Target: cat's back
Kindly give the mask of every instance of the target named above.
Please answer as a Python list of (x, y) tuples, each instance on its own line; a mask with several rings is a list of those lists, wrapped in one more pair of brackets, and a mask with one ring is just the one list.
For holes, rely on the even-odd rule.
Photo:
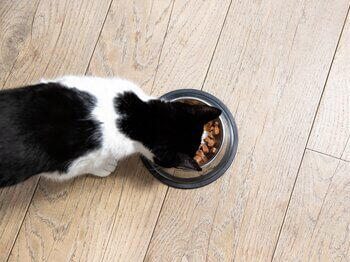
[(81, 91), (87, 92), (95, 96), (98, 100), (107, 99), (112, 102), (116, 95), (117, 96), (125, 92), (133, 92), (143, 100), (146, 101), (154, 98), (147, 95), (135, 84), (131, 81), (119, 78), (106, 78), (90, 76), (72, 76), (68, 75), (61, 78), (56, 79), (54, 81), (63, 85), (67, 87), (76, 88)]
[(0, 181), (6, 181), (7, 177), (15, 180), (5, 183), (14, 183), (34, 174), (57, 171), (64, 172), (73, 160), (89, 151), (99, 148), (99, 123), (91, 117), (91, 113), (96, 103), (96, 99), (89, 93), (66, 87), (59, 83), (48, 82), (0, 92), (0, 130), (2, 138), (0, 144), (0, 174)]
[(117, 129), (117, 121), (120, 116), (116, 106), (115, 102), (118, 97), (126, 92), (131, 92), (137, 95), (141, 100), (146, 101), (154, 98), (144, 93), (142, 89), (132, 82), (118, 78), (104, 78), (89, 76), (66, 76), (57, 80), (58, 83), (71, 88), (75, 88), (83, 92), (86, 92), (95, 98), (96, 101), (95, 106), (91, 113), (92, 117), (100, 123), (103, 145), (107, 150), (112, 151), (113, 154), (120, 154), (119, 150), (123, 147), (129, 151), (133, 150), (131, 141)]
[(114, 102), (116, 97), (125, 92), (132, 92), (136, 94), (143, 100), (147, 100), (152, 99), (134, 84), (126, 80), (114, 78), (104, 78), (84, 76), (67, 76), (54, 80), (43, 80), (38, 84), (15, 89), (0, 91), (0, 128), (3, 134), (7, 132), (14, 139), (16, 139), (16, 135), (25, 134), (37, 139), (41, 138), (52, 146), (52, 141), (61, 140), (74, 139), (78, 143), (86, 140), (90, 137), (98, 137), (111, 145), (115, 145), (120, 139), (120, 134), (117, 129), (116, 122), (118, 115)]
[(32, 128), (26, 131), (38, 131), (38, 126), (45, 130), (45, 125), (49, 124), (55, 126), (56, 124), (71, 123), (75, 121), (88, 118), (96, 103), (96, 99), (93, 96), (86, 92), (82, 92), (76, 89), (68, 88), (59, 83), (49, 82), (8, 90), (0, 91), (0, 124), (4, 126), (4, 121), (8, 121), (13, 125), (19, 126), (23, 128)]
[(108, 158), (118, 159), (135, 151), (135, 147), (139, 147), (138, 151), (148, 153), (139, 143), (132, 141), (117, 129), (117, 120), (120, 116), (116, 108), (115, 101), (117, 97), (125, 92), (132, 92), (145, 101), (152, 99), (133, 83), (122, 79), (90, 77), (67, 76), (55, 80), (43, 81), (38, 84), (0, 92), (0, 131), (1, 135), (0, 148), (0, 187), (17, 183), (35, 174), (51, 172), (67, 173), (66, 177), (73, 176), (84, 173), (94, 172), (100, 174), (96, 168), (102, 168)]

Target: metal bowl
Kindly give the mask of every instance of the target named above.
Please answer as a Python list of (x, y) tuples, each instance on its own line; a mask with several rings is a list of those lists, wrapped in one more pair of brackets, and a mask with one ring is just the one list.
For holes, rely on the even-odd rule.
[(223, 175), (230, 166), (236, 154), (238, 142), (238, 136), (236, 124), (232, 115), (226, 106), (218, 99), (210, 94), (203, 91), (192, 89), (182, 89), (170, 92), (162, 96), (161, 99), (168, 101), (172, 101), (188, 99), (195, 100), (221, 109), (222, 113), (219, 118), (222, 133), (221, 138), (221, 143), (215, 156), (208, 162), (201, 166), (202, 172), (183, 170), (172, 168), (162, 168), (141, 155), (142, 162), (152, 175), (162, 182), (172, 187), (184, 189), (191, 189), (201, 187), (209, 184)]

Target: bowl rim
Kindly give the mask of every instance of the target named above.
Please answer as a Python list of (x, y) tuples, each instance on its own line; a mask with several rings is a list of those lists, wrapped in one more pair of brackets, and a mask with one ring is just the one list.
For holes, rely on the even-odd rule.
[(162, 170), (163, 169), (152, 162), (145, 157), (141, 155), (141, 159), (144, 165), (153, 176), (163, 183), (174, 188), (185, 189), (192, 189), (202, 187), (213, 182), (223, 175), (231, 165), (236, 155), (238, 144), (238, 130), (234, 119), (229, 109), (216, 97), (204, 91), (195, 89), (178, 89), (165, 94), (160, 97), (161, 100), (170, 101), (176, 99), (181, 99), (182, 97), (195, 98), (203, 100), (213, 106), (216, 106), (222, 110), (221, 116), (227, 120), (229, 131), (227, 135), (231, 137), (228, 147), (229, 149), (229, 154), (225, 154), (221, 162), (219, 162), (218, 167), (212, 170), (206, 175), (190, 178), (183, 178), (170, 175)]

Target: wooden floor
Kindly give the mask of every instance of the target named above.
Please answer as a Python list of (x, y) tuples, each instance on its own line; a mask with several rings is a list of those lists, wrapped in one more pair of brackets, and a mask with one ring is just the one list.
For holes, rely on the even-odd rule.
[(44, 1), (0, 0), (0, 88), (10, 88), (65, 74), (90, 74), (102, 76), (119, 76), (137, 81), (146, 92), (157, 96), (174, 89), (193, 88), (205, 90), (220, 98), (231, 110), (237, 122), (240, 138), (237, 155), (234, 163), (224, 176), (214, 183), (201, 189), (184, 191), (167, 187), (156, 180), (147, 172), (135, 155), (117, 168), (113, 176), (103, 179), (88, 176), (61, 184), (35, 178), (15, 187), (0, 190), (0, 261), (262, 261), (350, 261), (350, 35), (349, 0), (291, 0), (285, 1), (265, 0), (144, 0), (140, 1), (120, 0), (50, 0)]

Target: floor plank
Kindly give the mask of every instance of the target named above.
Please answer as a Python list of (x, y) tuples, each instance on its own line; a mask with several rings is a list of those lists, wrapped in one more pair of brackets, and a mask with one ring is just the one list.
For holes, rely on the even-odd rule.
[(170, 0), (149, 0), (131, 4), (127, 1), (114, 1), (109, 12), (108, 16), (89, 68), (87, 74), (110, 77), (119, 77), (131, 80), (140, 85), (145, 91), (150, 92), (154, 81), (160, 55), (168, 25), (174, 1)]
[[(137, 157), (133, 157), (121, 163), (113, 176), (102, 179), (91, 177), (79, 178), (75, 180), (58, 186), (57, 183), (41, 180), (37, 191), (34, 197), (10, 260), (25, 261), (31, 259), (35, 260), (58, 261), (74, 260), (89, 261), (142, 260), (145, 254), (166, 191), (166, 187), (154, 179), (144, 168)], [(128, 1), (113, 1), (90, 64), (87, 73), (102, 76), (119, 76), (133, 80), (141, 84), (144, 89), (150, 91), (157, 66), (161, 48), (166, 31), (172, 7), (172, 1), (148, 0), (150, 1), (136, 1), (132, 4)]]
[[(180, 87), (181, 80), (175, 81), (174, 72), (169, 70), (169, 65), (177, 60), (179, 68), (195, 58), (197, 62), (196, 68), (195, 74), (197, 78), (204, 78), (211, 57), (228, 7), (228, 0), (225, 9), (218, 3), (197, 1), (193, 2), (175, 1), (165, 41), (157, 70), (157, 76), (153, 86), (154, 68), (139, 68), (138, 64), (148, 64), (146, 63), (135, 63), (133, 53), (127, 49), (118, 55), (112, 55), (122, 49), (118, 45), (106, 47), (101, 47), (102, 50), (95, 52), (100, 67), (96, 66), (92, 71), (99, 73), (101, 68), (106, 64), (106, 57), (117, 57), (120, 62), (131, 60), (126, 68), (110, 59), (110, 63), (105, 71), (109, 75), (119, 75), (133, 79), (139, 83), (146, 90), (157, 96)], [(164, 198), (167, 187), (163, 186), (150, 177), (146, 181), (152, 181), (145, 190), (145, 185), (136, 188), (132, 180), (125, 182), (123, 192), (120, 197), (120, 206), (106, 251), (104, 260), (109, 261), (116, 259), (122, 261), (139, 260), (144, 257), (154, 226)], [(198, 44), (195, 50), (204, 50), (200, 53), (193, 55), (193, 45), (184, 45), (183, 41), (195, 42), (200, 36), (205, 37), (206, 41)], [(172, 48), (179, 45), (183, 48), (181, 54), (171, 52)], [(143, 176), (148, 176), (145, 171), (134, 174), (136, 181)], [(209, 32), (206, 28), (208, 23), (216, 20)], [(200, 89), (200, 82), (192, 82), (192, 87)], [(148, 57), (153, 61), (155, 56), (146, 49)], [(168, 78), (174, 77), (172, 83), (167, 84)], [(153, 46), (153, 52), (159, 50), (159, 46)], [(113, 34), (113, 27), (107, 36)], [(192, 10), (200, 10), (195, 15)], [(133, 170), (124, 171), (133, 174)], [(138, 166), (137, 169), (144, 170), (144, 168)], [(200, 25), (201, 20), (207, 22)], [(130, 253), (130, 249), (138, 251)], [(124, 39), (120, 35), (117, 39)], [(156, 44), (160, 40), (154, 39)], [(142, 48), (133, 48), (138, 51)], [(190, 14), (192, 19), (187, 19)], [(181, 28), (187, 28), (182, 32)], [(94, 60), (90, 65), (94, 66)], [(137, 43), (131, 42), (132, 46)], [(209, 8), (213, 12), (208, 12)], [(139, 73), (138, 69), (142, 69)]]
[[(137, 157), (119, 166), (116, 172), (119, 175), (101, 179), (90, 177), (83, 178), (57, 186), (57, 183), (41, 180), (23, 225), (10, 260), (25, 261), (30, 258), (34, 260), (57, 261), (77, 260), (86, 261), (102, 261), (117, 214), (122, 216), (129, 204), (135, 207), (130, 212), (143, 218), (139, 225), (140, 229), (138, 233), (147, 233), (147, 229), (142, 229), (141, 225), (157, 214), (157, 210), (150, 208), (146, 210), (148, 206), (142, 206), (146, 199), (157, 208), (157, 197), (160, 193), (160, 186), (139, 168), (134, 168)], [(135, 198), (132, 198), (136, 201), (127, 202), (125, 199), (132, 188), (139, 191), (148, 192), (148, 188), (155, 190), (137, 203)], [(128, 189), (124, 184), (133, 184)], [(132, 233), (124, 230), (124, 234)], [(140, 173), (145, 176), (137, 177)], [(135, 256), (141, 251), (136, 251)], [(132, 218), (128, 222), (133, 223)], [(124, 192), (123, 200), (121, 196)]]
[[(265, 2), (233, 0), (228, 17), (218, 46), (217, 42), (231, 1), (208, 1), (170, 0), (124, 1), (114, 0), (88, 69), (88, 74), (107, 76), (119, 76), (133, 80), (155, 96), (179, 88), (201, 88), (216, 95), (228, 105), (236, 117), (240, 132), (239, 152), (234, 164), (224, 177), (208, 187), (190, 191), (170, 189), (166, 197), (167, 188), (150, 176), (136, 156), (128, 159), (119, 166), (114, 176), (104, 179), (88, 177), (61, 184), (41, 180), (10, 257), (11, 261), (45, 260), (50, 261), (76, 260), (89, 261), (140, 261), (146, 256), (146, 261), (181, 260), (185, 261), (260, 260), (271, 258), (295, 179), (297, 170), (332, 58), (348, 5), (345, 1), (289, 1), (286, 5), (271, 0)], [(86, 71), (111, 0), (97, 1), (4, 1), (0, 5), (0, 38), (0, 87), (8, 88), (29, 83), (43, 77), (49, 78), (68, 73), (81, 74)], [(337, 170), (333, 159), (317, 157), (308, 151), (300, 175), (313, 171), (315, 176), (307, 177), (305, 183), (316, 183), (315, 194), (308, 199), (293, 197), (293, 201), (310, 201), (315, 205), (308, 209), (312, 216), (320, 210), (311, 238), (304, 240), (316, 244), (316, 249), (305, 250), (307, 257), (348, 261), (348, 217), (346, 213), (348, 189), (345, 173), (349, 173), (348, 165), (341, 161)], [(34, 179), (16, 187), (0, 190), (0, 261), (7, 259), (38, 181)], [(295, 205), (289, 211), (280, 239), (284, 241), (277, 249), (276, 258), (288, 255), (288, 246), (305, 230), (310, 230), (310, 221), (306, 221), (295, 235), (289, 233), (295, 226), (289, 216), (304, 214)], [(344, 75), (348, 66), (338, 54), (334, 63)], [(350, 159), (350, 142), (342, 138), (344, 159)], [(342, 46), (343, 38), (338, 51), (345, 56), (348, 52)], [(304, 192), (306, 185), (298, 185), (295, 192)], [(337, 171), (333, 180), (330, 176), (333, 169)], [(339, 230), (346, 233), (334, 235)], [(159, 221), (153, 233), (161, 209)], [(343, 117), (340, 126), (345, 126)]]
[[(90, 2), (80, 1), (2, 1), (0, 7), (1, 12), (0, 27), (5, 33), (1, 34), (0, 77), (0, 87), (9, 88), (32, 83), (37, 81), (42, 77), (54, 77), (68, 72), (80, 74), (84, 74), (92, 53), (109, 6), (110, 0)], [(6, 260), (16, 237), (38, 180), (37, 178), (33, 178), (23, 184), (13, 187), (0, 190), (0, 261)]]
[(350, 261), (349, 249), (350, 245), (350, 216), (348, 211), (350, 207), (349, 194), (350, 196), (350, 163), (327, 156), (311, 151), (307, 151), (300, 170), (295, 188), (283, 227), (274, 258), (274, 261)]
[(0, 189), (0, 254), (0, 261), (5, 261), (8, 257), (24, 218), (32, 197), (38, 180), (35, 178), (14, 187)]
[[(95, 53), (90, 66), (89, 73), (97, 75), (116, 76), (132, 80), (141, 86), (146, 92), (150, 93), (154, 82), (155, 74), (173, 6), (173, 1), (154, 0), (150, 1), (136, 2), (132, 5), (127, 1), (119, 1), (114, 3), (112, 7)], [(124, 172), (127, 177), (123, 184), (123, 190), (120, 195), (112, 196), (109, 201), (118, 201), (120, 204), (115, 216), (108, 243), (104, 252), (103, 261), (140, 261), (144, 258), (166, 191), (167, 187), (155, 180), (135, 157), (129, 161), (129, 166), (120, 169), (115, 175), (119, 176)], [(156, 90), (152, 94), (156, 96), (161, 94)], [(122, 15), (119, 10), (126, 10)]]
[[(238, 123), (240, 139), (236, 160), (230, 170), (217, 182), (204, 188), (190, 191), (169, 190), (146, 257), (146, 261), (204, 261), (229, 261), (236, 260), (251, 261), (271, 259), (308, 136), (346, 14), (348, 1), (290, 1), (283, 3), (270, 0), (261, 2), (251, 1), (233, 1), (204, 86), (204, 90), (212, 93), (224, 101), (232, 111)], [(182, 51), (174, 49), (174, 53)]]
[[(19, 53), (23, 47), (26, 38), (30, 37), (31, 29), (31, 25), (38, 1), (25, 2), (20, 0), (16, 1), (9, 0), (7, 1), (2, 1), (0, 5), (0, 89), (3, 87), (15, 63)], [(0, 261), (5, 261), (8, 257), (24, 217), (38, 180), (34, 179), (17, 186), (0, 190)]]
[(185, 0), (175, 1), (174, 8), (160, 59), (153, 89), (162, 94), (172, 90), (183, 88), (190, 88), (199, 89), (201, 88), (212, 58), (229, 6), (231, 0), (223, 0), (207, 1), (197, 0), (195, 1)]
[(309, 148), (340, 158), (350, 160), (350, 147), (347, 143), (350, 137), (350, 62), (348, 58), (350, 57), (350, 51), (349, 47), (350, 43), (350, 17), (348, 17), (338, 48), (321, 103), (308, 145)]
[(86, 70), (98, 37), (111, 0), (105, 0), (101, 2), (93, 1), (86, 2), (80, 1), (40, 1), (35, 12), (35, 17), (32, 16), (30, 32), (23, 41), (21, 50), (18, 51), (18, 55), (12, 69), (7, 79), (6, 88), (18, 86), (36, 81), (42, 78), (52, 78), (64, 74), (84, 74)]
[(19, 0), (14, 1), (10, 0), (2, 0), (0, 6), (0, 33), (1, 31), (0, 40), (0, 88), (3, 87), (15, 63), (20, 51), (23, 47), (26, 38), (28, 38), (31, 33), (31, 29), (33, 17), (36, 11), (39, 0), (27, 2)]

